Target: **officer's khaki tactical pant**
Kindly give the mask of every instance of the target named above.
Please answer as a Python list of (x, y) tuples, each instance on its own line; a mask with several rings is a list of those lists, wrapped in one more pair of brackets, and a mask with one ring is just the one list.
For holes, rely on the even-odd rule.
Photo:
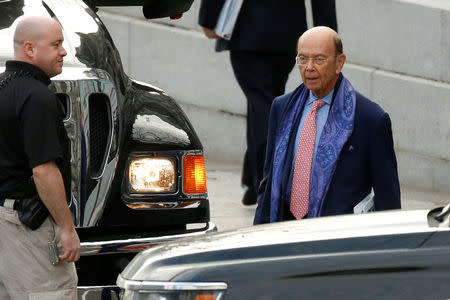
[(53, 240), (56, 235), (56, 240), (60, 249), (62, 249), (59, 240), (59, 229), (50, 216), (37, 230), (32, 231), (22, 225), (18, 217), (17, 212), (9, 208), (0, 206), (0, 299), (5, 300), (21, 300), (28, 299), (32, 300), (39, 299), (52, 300), (77, 299), (76, 293), (77, 279), (74, 263), (68, 263), (61, 261), (56, 265), (52, 265), (49, 259), (48, 248), (48, 242)]

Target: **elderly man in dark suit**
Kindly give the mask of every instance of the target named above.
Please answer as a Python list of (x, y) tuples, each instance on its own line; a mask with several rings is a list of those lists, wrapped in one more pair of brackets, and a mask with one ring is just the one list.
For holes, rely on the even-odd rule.
[[(230, 58), (235, 76), (247, 99), (247, 148), (244, 159), (242, 184), (248, 188), (242, 201), (246, 205), (255, 204), (258, 186), (262, 178), (267, 137), (267, 124), (271, 105), (274, 98), (284, 93), (286, 82), (295, 62), (296, 43), (297, 39), (307, 28), (305, 5), (304, 1), (294, 0), (244, 0), (230, 41), (220, 38), (214, 31), (220, 12), (225, 0), (202, 0), (199, 17), (199, 23), (208, 38), (217, 39), (216, 51), (230, 50)], [(311, 0), (314, 25), (325, 25), (337, 30), (337, 25), (335, 7), (335, 0)]]
[(343, 52), (341, 39), (335, 31), (327, 27), (315, 27), (305, 32), (298, 40), (298, 50), (296, 61), (299, 66), (303, 82), (296, 90), (275, 99), (270, 113), (267, 149), (263, 180), (258, 195), (258, 205), (255, 216), (254, 224), (332, 215), (352, 213), (356, 205), (374, 189), (374, 210), (400, 209), (400, 191), (389, 115), (376, 104), (355, 91), (351, 84), (340, 72), (347, 58)]

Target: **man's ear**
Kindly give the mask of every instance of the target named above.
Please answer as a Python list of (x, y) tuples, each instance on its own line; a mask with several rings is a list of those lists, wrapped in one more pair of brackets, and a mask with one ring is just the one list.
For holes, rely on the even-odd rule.
[(23, 49), (24, 53), (27, 57), (32, 58), (34, 57), (34, 50), (33, 43), (30, 41), (25, 41), (23, 45)]
[(336, 74), (339, 74), (341, 71), (343, 67), (346, 60), (346, 56), (343, 52), (342, 54), (338, 55), (337, 60), (337, 65)]

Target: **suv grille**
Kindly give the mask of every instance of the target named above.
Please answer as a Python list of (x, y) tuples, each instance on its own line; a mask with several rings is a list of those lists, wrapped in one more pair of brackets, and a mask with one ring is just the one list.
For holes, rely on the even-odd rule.
[(64, 93), (57, 93), (55, 94), (59, 102), (62, 106), (62, 107), (64, 114), (64, 120), (68, 120), (70, 115), (70, 100), (68, 95)]
[(89, 98), (89, 134), (90, 156), (89, 166), (90, 168), (90, 177), (93, 178), (101, 176), (107, 153), (108, 142), (111, 130), (111, 124), (109, 100), (107, 96), (103, 94), (92, 94)]

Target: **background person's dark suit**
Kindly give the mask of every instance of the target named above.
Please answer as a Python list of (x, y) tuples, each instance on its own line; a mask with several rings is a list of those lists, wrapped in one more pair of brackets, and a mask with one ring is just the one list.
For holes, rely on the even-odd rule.
[[(267, 136), (267, 123), (272, 102), (274, 98), (284, 93), (286, 82), (295, 62), (297, 39), (307, 28), (305, 5), (304, 1), (296, 0), (244, 0), (231, 40), (218, 40), (216, 44), (216, 51), (230, 50), (230, 58), (235, 76), (247, 99), (247, 149), (245, 155), (242, 182), (252, 194), (255, 203), (257, 190), (263, 175), (263, 169)], [(335, 0), (312, 0), (312, 6), (314, 25), (325, 25), (337, 30)], [(199, 24), (203, 27), (211, 29), (215, 28), (224, 0), (202, 0), (199, 17)]]
[[(344, 214), (351, 214), (355, 205), (359, 203), (373, 188), (375, 196), (375, 211), (400, 208), (400, 191), (395, 153), (393, 147), (393, 140), (389, 115), (376, 104), (360, 94), (356, 92), (356, 106), (353, 132), (342, 149), (327, 193), (324, 199), (321, 216)], [(258, 198), (258, 206), (255, 216), (255, 224), (269, 223), (272, 174), (274, 147), (277, 132), (287, 105), (287, 101), (292, 93), (288, 93), (275, 99), (272, 108), (269, 121), (269, 129), (267, 145), (267, 155), (264, 170), (265, 177), (260, 188)], [(281, 199), (283, 216), (282, 220), (294, 220), (289, 208), (291, 189), (288, 185), (291, 180), (286, 180), (282, 186)], [(293, 143), (287, 151), (287, 161), (292, 162), (294, 153)], [(339, 79), (336, 88), (340, 84)], [(298, 121), (294, 126), (298, 127)]]

